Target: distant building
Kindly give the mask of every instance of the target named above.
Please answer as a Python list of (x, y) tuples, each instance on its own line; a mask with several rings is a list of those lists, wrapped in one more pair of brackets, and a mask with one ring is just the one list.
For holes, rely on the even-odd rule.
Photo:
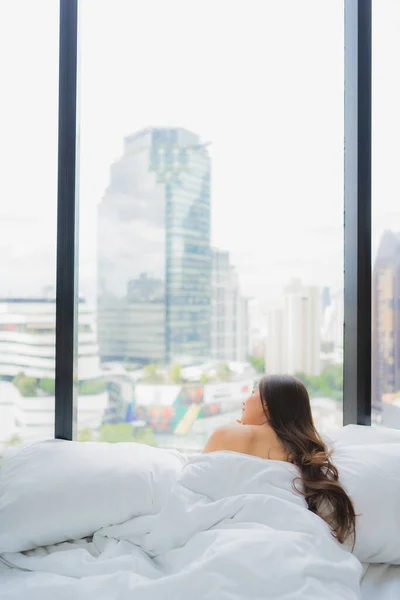
[(249, 348), (249, 355), (258, 358), (265, 358), (266, 349), (267, 325), (268, 312), (263, 305), (258, 299), (253, 298), (248, 301), (249, 338), (248, 344)]
[(241, 295), (239, 290), (237, 300), (236, 323), (236, 362), (244, 362), (248, 360), (249, 349), (248, 345), (249, 337), (249, 322), (248, 299)]
[(322, 329), (322, 341), (332, 344), (333, 348), (343, 348), (343, 338), (344, 316), (344, 299), (343, 290), (340, 290), (332, 295), (331, 302), (326, 306), (323, 314)]
[(243, 362), (247, 360), (248, 348), (248, 307), (247, 300), (240, 295), (238, 276), (234, 268), (230, 263), (229, 253), (214, 249), (213, 254), (212, 283), (212, 331), (211, 335), (212, 345), (211, 356), (213, 360), (224, 362), (234, 361)]
[(286, 332), (284, 326), (284, 309), (275, 309), (268, 312), (268, 331), (266, 344), (265, 365), (267, 374), (283, 374), (287, 373), (287, 366), (286, 357), (284, 353), (287, 349), (286, 336)]
[(372, 403), (375, 410), (381, 411), (383, 398), (387, 395), (392, 395), (400, 391), (400, 234), (386, 230), (381, 239), (373, 269), (372, 294)]
[[(0, 298), (0, 410), (2, 424), (0, 431), (0, 444), (6, 441), (13, 435), (18, 435), (25, 441), (54, 437), (54, 423), (55, 401), (54, 396), (55, 374), (55, 331), (56, 303), (54, 298)], [(93, 312), (83, 300), (78, 305), (77, 377), (78, 389), (78, 427), (96, 428), (101, 424), (103, 414), (108, 402), (107, 392), (103, 388)], [(17, 378), (25, 377), (25, 384), (29, 382), (29, 387), (22, 394), (13, 382)]]
[(109, 398), (108, 406), (104, 416), (104, 421), (108, 423), (120, 423), (126, 421), (130, 406), (132, 407), (131, 420), (134, 420), (135, 415), (134, 396), (135, 385), (133, 379), (129, 376), (129, 372), (124, 374), (115, 374), (110, 376), (106, 375), (107, 383), (107, 387)]
[(319, 375), (321, 368), (320, 364), (321, 336), (320, 332), (321, 324), (321, 298), (319, 288), (311, 286), (304, 286), (299, 280), (295, 280), (285, 290), (281, 309), (269, 312), (268, 333), (266, 353), (266, 371), (270, 374), (290, 374), (303, 373), (307, 375)]
[(327, 362), (343, 363), (344, 327), (344, 298), (343, 289), (332, 294), (330, 305), (326, 306), (322, 316), (321, 339), (323, 351), (326, 358)]
[(331, 296), (331, 291), (329, 287), (324, 287), (322, 290), (321, 294), (322, 312), (323, 313), (324, 313), (326, 309), (330, 306), (332, 301)]
[(109, 361), (128, 360), (137, 363), (167, 363), (182, 358), (187, 361), (209, 359), (211, 350), (211, 260), (210, 237), (210, 158), (206, 147), (200, 144), (198, 136), (181, 128), (172, 129), (156, 128), (144, 130), (125, 138), (124, 153), (111, 167), (110, 183), (98, 209), (98, 328), (101, 359)]
[[(55, 379), (55, 333), (56, 303), (55, 299), (37, 298), (0, 298), (0, 377), (10, 380), (18, 374), (22, 372), (28, 377), (39, 379)], [(100, 375), (99, 353), (94, 325), (94, 312), (81, 300), (78, 305), (78, 380), (83, 381), (97, 379)]]

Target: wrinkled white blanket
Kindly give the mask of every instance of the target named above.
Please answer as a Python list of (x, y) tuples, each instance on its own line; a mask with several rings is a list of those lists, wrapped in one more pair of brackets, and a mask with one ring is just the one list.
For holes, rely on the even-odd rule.
[(92, 541), (66, 543), (50, 548), (1, 556), (4, 563), (17, 569), (0, 570), (1, 600), (151, 600), (326, 600), (356, 600), (360, 598), (359, 582), (361, 575), (361, 565), (354, 556), (335, 541), (325, 523), (307, 509), (304, 499), (293, 491), (292, 482), (297, 473), (293, 466), (279, 461), (268, 461), (231, 452), (218, 452), (197, 457), (189, 461), (171, 492), (168, 503), (158, 515), (140, 517), (96, 532)]

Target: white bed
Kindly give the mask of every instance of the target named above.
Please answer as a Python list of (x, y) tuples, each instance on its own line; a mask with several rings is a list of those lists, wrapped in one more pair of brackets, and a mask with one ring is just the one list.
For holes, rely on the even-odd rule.
[(362, 589), (362, 600), (400, 600), (400, 566), (380, 565), (366, 565), (361, 587)]
[[(279, 461), (270, 461), (232, 452), (216, 452), (191, 459), (184, 467), (161, 510), (153, 514), (138, 516), (96, 531), (91, 542), (60, 543), (47, 549), (39, 548), (29, 551), (3, 551), (2, 560), (18, 569), (0, 578), (1, 600), (71, 600), (156, 600), (222, 600), (255, 600), (266, 594), (272, 600), (359, 600), (360, 562), (334, 539), (327, 524), (308, 509), (305, 501), (291, 486), (297, 472), (295, 466)], [(3, 543), (13, 545), (15, 536), (10, 535)]]
[[(400, 600), (400, 566), (380, 565), (364, 565), (361, 587), (362, 593), (362, 600)], [(4, 589), (5, 584), (10, 585), (9, 594), (15, 585), (15, 589), (20, 587), (20, 582), (24, 580), (28, 590), (30, 587), (30, 577), (33, 580), (35, 576), (24, 571), (7, 566), (0, 560), (0, 589)], [(61, 544), (45, 549), (41, 549), (26, 553), (32, 556), (42, 556), (56, 552), (67, 551), (72, 552), (76, 551), (82, 558), (82, 550), (85, 548), (89, 555), (93, 550), (90, 538), (79, 542), (69, 542)], [(27, 596), (21, 597), (15, 596), (15, 600), (26, 600)], [(49, 574), (49, 580), (53, 578), (53, 575)], [(47, 600), (45, 597), (41, 600)], [(0, 594), (0, 598), (4, 597)]]
[(345, 428), (335, 446), (335, 459), (343, 484), (353, 499), (358, 517), (354, 555), (334, 539), (327, 524), (309, 510), (305, 501), (292, 487), (298, 472), (294, 466), (280, 461), (270, 461), (231, 452), (218, 452), (194, 457), (187, 461), (178, 454), (132, 444), (109, 445), (53, 441), (31, 446), (6, 459), (0, 473), (0, 600), (188, 600), (252, 600), (263, 597), (274, 600), (400, 600), (400, 472), (398, 468), (400, 452), (400, 432)]

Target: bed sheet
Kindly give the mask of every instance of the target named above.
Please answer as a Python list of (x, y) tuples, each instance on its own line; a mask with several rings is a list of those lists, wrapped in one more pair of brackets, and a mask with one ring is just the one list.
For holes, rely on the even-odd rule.
[(254, 600), (267, 594), (269, 600), (360, 600), (359, 582), (361, 573), (361, 564), (334, 540), (327, 524), (308, 509), (305, 500), (293, 490), (292, 481), (297, 472), (291, 464), (280, 461), (268, 461), (232, 452), (218, 452), (195, 457), (187, 463), (159, 513), (133, 518), (116, 525), (100, 529), (84, 547), (59, 546), (55, 552), (44, 548), (28, 553), (2, 553), (3, 560), (19, 569), (7, 574), (4, 581), (0, 579), (0, 600), (119, 600), (187, 600), (217, 600), (228, 597), (232, 600)]
[[(382, 565), (364, 565), (364, 573), (361, 584), (362, 596), (362, 600), (400, 600), (400, 566)], [(95, 556), (91, 539), (69, 542), (52, 546), (45, 549), (38, 549), (26, 554), (35, 555), (44, 555), (65, 550), (77, 550), (85, 547), (89, 553)], [(0, 561), (0, 589), (5, 582), (18, 584), (18, 580), (25, 579), (28, 589), (30, 588), (29, 579), (34, 579), (34, 575), (22, 570), (12, 568)], [(26, 600), (26, 597), (24, 597), (17, 600)], [(49, 574), (49, 580), (53, 576)]]
[(364, 567), (365, 574), (362, 579), (361, 590), (362, 588), (362, 600), (400, 600), (400, 566), (384, 565), (369, 565)]

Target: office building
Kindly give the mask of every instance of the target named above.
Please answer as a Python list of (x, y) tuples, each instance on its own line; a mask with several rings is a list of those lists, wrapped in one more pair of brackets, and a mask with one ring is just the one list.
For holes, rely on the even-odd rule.
[[(55, 334), (56, 303), (54, 298), (9, 298), (0, 298), (0, 411), (3, 416), (0, 428), (0, 445), (15, 434), (26, 441), (54, 436), (55, 386)], [(78, 392), (77, 411), (78, 428), (88, 427), (95, 428), (101, 424), (104, 411), (108, 402), (108, 396), (102, 379), (93, 312), (83, 300), (78, 303), (77, 378), (77, 388)]]
[(400, 234), (390, 231), (386, 231), (381, 238), (373, 270), (372, 291), (372, 404), (374, 409), (380, 411), (384, 400), (389, 403), (394, 400), (395, 394), (400, 391)]
[(249, 357), (249, 317), (248, 298), (242, 296), (239, 291), (237, 299), (236, 324), (236, 361), (241, 362), (247, 361)]
[(237, 361), (242, 362), (247, 361), (248, 347), (248, 301), (241, 296), (237, 272), (230, 263), (229, 252), (213, 249), (212, 285), (212, 359), (223, 362)]
[[(54, 298), (0, 298), (0, 376), (5, 379), (11, 379), (22, 372), (28, 377), (39, 379), (54, 379), (55, 373), (55, 333), (56, 303)], [(99, 378), (100, 372), (98, 348), (94, 326), (94, 313), (83, 300), (78, 303), (78, 376), (79, 382)]]
[(333, 363), (343, 363), (344, 335), (344, 299), (343, 288), (332, 293), (330, 303), (326, 306), (322, 316), (321, 339), (322, 344), (321, 349), (323, 353), (323, 359), (327, 365)]
[(125, 138), (123, 155), (111, 167), (110, 182), (98, 209), (98, 325), (100, 352), (103, 360), (127, 360), (138, 364), (155, 363), (163, 364), (178, 360), (185, 362), (208, 359), (211, 351), (211, 260), (210, 237), (210, 158), (205, 144), (201, 145), (196, 135), (182, 128), (172, 129), (157, 128), (144, 130)]
[(320, 374), (321, 326), (321, 297), (319, 289), (313, 286), (304, 286), (300, 280), (293, 280), (291, 284), (285, 289), (281, 307), (269, 313), (266, 355), (266, 370), (268, 374), (287, 374), (294, 375), (300, 373), (316, 376)]
[(265, 365), (266, 373), (270, 375), (277, 374), (284, 374), (287, 372), (284, 351), (287, 350), (286, 345), (284, 323), (284, 310), (281, 308), (268, 311), (267, 324), (267, 334), (265, 350)]
[(248, 341), (249, 355), (261, 359), (265, 358), (266, 349), (267, 327), (268, 312), (263, 302), (255, 298), (248, 299), (248, 312), (249, 334)]
[(324, 314), (326, 309), (331, 305), (332, 301), (332, 297), (331, 291), (329, 287), (324, 287), (322, 290), (321, 294), (322, 314)]
[(343, 349), (343, 337), (344, 315), (344, 301), (343, 290), (340, 290), (332, 294), (330, 303), (326, 305), (323, 313), (321, 333), (322, 341), (331, 346), (333, 350), (339, 349)]

